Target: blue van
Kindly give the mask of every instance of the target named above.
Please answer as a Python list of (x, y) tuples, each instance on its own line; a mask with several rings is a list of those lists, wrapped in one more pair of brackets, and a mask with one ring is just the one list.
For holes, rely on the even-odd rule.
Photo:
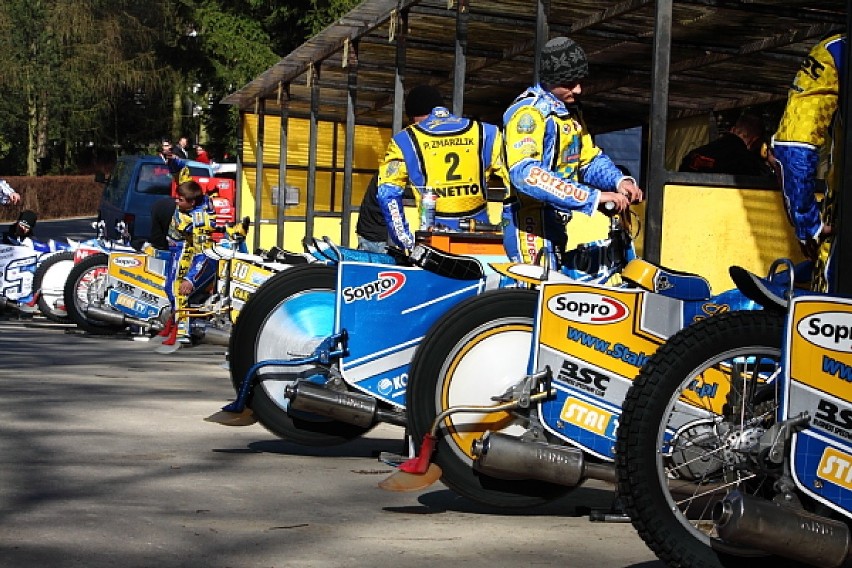
[[(109, 178), (101, 180), (105, 185), (98, 211), (98, 218), (104, 220), (111, 233), (118, 221), (125, 221), (134, 241), (141, 241), (149, 238), (151, 230), (151, 207), (156, 201), (171, 195), (172, 176), (168, 167), (159, 156), (123, 156), (119, 158)], [(207, 163), (188, 161), (191, 176), (213, 177), (212, 167)]]

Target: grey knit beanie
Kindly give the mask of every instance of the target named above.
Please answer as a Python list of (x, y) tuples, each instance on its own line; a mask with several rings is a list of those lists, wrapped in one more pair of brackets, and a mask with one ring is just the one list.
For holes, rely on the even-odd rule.
[(585, 53), (577, 43), (567, 37), (562, 36), (550, 39), (541, 50), (539, 76), (540, 82), (549, 85), (556, 85), (570, 83), (586, 77), (588, 73), (588, 63)]

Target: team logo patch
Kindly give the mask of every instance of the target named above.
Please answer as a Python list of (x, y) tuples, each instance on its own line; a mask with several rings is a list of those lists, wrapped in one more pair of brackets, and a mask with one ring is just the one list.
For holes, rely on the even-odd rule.
[(536, 127), (536, 122), (531, 113), (524, 113), (519, 119), (517, 125), (517, 132), (521, 134), (530, 134), (535, 131)]
[(389, 177), (395, 175), (399, 171), (400, 165), (398, 160), (393, 160), (387, 164), (386, 171), (386, 175)]
[(596, 293), (578, 292), (571, 292), (554, 296), (548, 301), (547, 307), (550, 312), (561, 318), (578, 323), (599, 325), (615, 323), (624, 320), (628, 315), (629, 311), (627, 306), (622, 302), (613, 298)]
[(797, 331), (809, 343), (828, 350), (847, 353), (852, 351), (852, 314), (841, 312), (822, 312), (804, 318), (797, 324)]

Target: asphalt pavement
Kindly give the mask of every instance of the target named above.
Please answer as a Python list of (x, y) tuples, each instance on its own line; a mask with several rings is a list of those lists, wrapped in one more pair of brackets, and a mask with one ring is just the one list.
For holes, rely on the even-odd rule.
[(19, 320), (13, 317), (0, 320), (3, 354), (0, 369), (0, 421), (3, 431), (0, 441), (0, 567), (113, 567), (310, 568), (403, 566), (409, 568), (457, 565), (474, 568), (517, 566), (621, 568), (662, 568), (628, 523), (591, 523), (586, 516), (590, 507), (609, 507), (612, 489), (600, 482), (578, 488), (565, 498), (538, 509), (508, 512), (490, 509), (457, 496), (441, 484), (413, 493), (387, 493), (376, 487), (393, 470), (376, 459), (379, 452), (400, 452), (402, 447), (402, 428), (382, 425), (361, 439), (334, 448), (309, 448), (285, 442), (259, 426), (229, 427), (203, 421), (234, 397), (222, 347), (202, 345), (167, 355), (155, 353), (155, 344), (120, 337), (95, 337), (39, 318)]

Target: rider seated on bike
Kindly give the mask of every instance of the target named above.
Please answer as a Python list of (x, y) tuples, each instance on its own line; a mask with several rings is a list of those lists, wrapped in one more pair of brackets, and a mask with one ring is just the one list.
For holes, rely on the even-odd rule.
[(189, 318), (185, 310), (190, 296), (194, 291), (206, 289), (216, 276), (217, 262), (206, 256), (203, 251), (215, 244), (212, 235), (215, 229), (215, 211), (210, 201), (198, 183), (190, 179), (181, 183), (177, 188), (176, 208), (168, 232), (170, 255), (166, 272), (166, 293), (172, 305), (173, 313), (173, 323), (176, 327), (176, 332), (165, 344), (174, 343), (175, 339), (183, 344), (191, 344)]
[(9, 226), (9, 229), (2, 234), (2, 243), (7, 245), (22, 246), (30, 245), (37, 219), (37, 214), (29, 209), (21, 212), (17, 220)]

